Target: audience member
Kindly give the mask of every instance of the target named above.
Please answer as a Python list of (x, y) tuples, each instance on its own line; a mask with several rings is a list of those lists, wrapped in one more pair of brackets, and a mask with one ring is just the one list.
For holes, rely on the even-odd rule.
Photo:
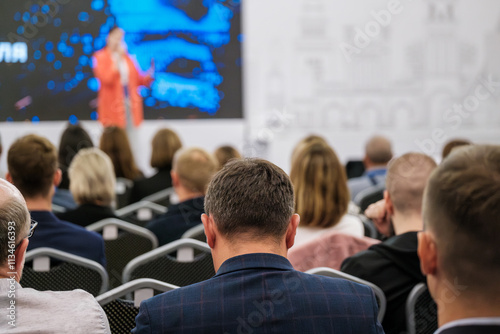
[(219, 147), (215, 150), (214, 155), (217, 160), (219, 164), (219, 169), (220, 169), (228, 162), (233, 159), (239, 159), (243, 156), (239, 153), (237, 149), (231, 146), (222, 146), (220, 147)]
[(181, 140), (175, 131), (165, 128), (158, 131), (153, 138), (152, 143), (152, 152), (150, 166), (157, 169), (157, 173), (151, 177), (134, 181), (134, 184), (131, 195), (131, 203), (136, 202), (147, 196), (168, 188), (172, 187), (172, 180), (170, 174), (172, 167), (172, 162), (174, 155), (182, 146)]
[(405, 310), (406, 299), (414, 286), (419, 283), (426, 281), (420, 270), (420, 264), (417, 253), (418, 242), (417, 237), (417, 232), (423, 229), (421, 212), (423, 192), (430, 174), (436, 167), (436, 162), (424, 154), (416, 153), (409, 153), (389, 162), (387, 175), (385, 197), (379, 219), (386, 234), (389, 229), (386, 225), (392, 224), (395, 235), (382, 243), (372, 246), (367, 250), (359, 253), (344, 261), (340, 270), (373, 283), (382, 289), (387, 299), (387, 310), (382, 325), (386, 334), (398, 334), (406, 331)]
[(90, 148), (80, 150), (73, 160), (69, 168), (70, 190), (79, 206), (75, 209), (56, 215), (61, 219), (85, 227), (100, 220), (108, 218), (118, 218), (115, 214), (112, 208), (112, 204), (115, 198), (115, 177), (111, 160), (104, 152), (97, 148)]
[(16, 140), (11, 146), (8, 152), (8, 171), (6, 178), (16, 186), (24, 196), (32, 218), (38, 222), (37, 233), (30, 241), (28, 251), (42, 246), (56, 249), (93, 260), (105, 266), (104, 242), (100, 235), (68, 222), (60, 220), (51, 212), (51, 203), (54, 192), (61, 179), (61, 171), (57, 166), (57, 153), (53, 144), (45, 138), (35, 135), (27, 135)]
[(0, 305), (2, 305), (3, 318), (0, 324), (0, 333), (111, 333), (106, 315), (93, 296), (82, 290), (60, 292), (46, 291), (42, 292), (29, 288), (22, 288), (19, 283), (23, 270), (26, 252), (30, 239), (37, 225), (30, 221), (30, 216), (23, 197), (13, 185), (4, 180), (0, 180), (0, 241), (0, 293)]
[(119, 127), (112, 126), (104, 129), (103, 133), (100, 139), (100, 143), (99, 148), (109, 156), (113, 164), (116, 178), (125, 178), (133, 181), (142, 178), (143, 174), (137, 166), (131, 149), (130, 143), (125, 130)]
[(383, 183), (385, 182), (386, 170), (387, 163), (391, 160), (393, 156), (391, 144), (387, 138), (380, 136), (375, 136), (368, 141), (365, 148), (365, 156), (363, 160), (365, 167), (365, 172), (363, 176), (357, 178), (353, 178), (348, 181), (348, 184), (352, 200), (354, 200), (357, 194), (364, 190)]
[(286, 258), (287, 250), (293, 246), (295, 234), (300, 218), (294, 213), (294, 197), (292, 184), (286, 173), (271, 163), (263, 160), (232, 160), (219, 171), (210, 183), (205, 200), (206, 213), (202, 217), (208, 244), (211, 248), (216, 275), (207, 281), (173, 290), (142, 302), (136, 321), (135, 333), (169, 332), (174, 333), (219, 333), (236, 332), (243, 333), (264, 332), (287, 333), (384, 333), (377, 319), (377, 304), (373, 293), (368, 287), (344, 280), (312, 275), (295, 271)]
[(449, 141), (444, 147), (442, 153), (442, 159), (444, 160), (455, 148), (472, 144), (470, 141), (462, 139), (456, 139)]
[(426, 275), (429, 290), (437, 304), (438, 310), (439, 334), (486, 334), (500, 333), (500, 249), (498, 245), (500, 230), (500, 146), (488, 146), (483, 145), (456, 148), (432, 174), (424, 195), (423, 214), (426, 231), (419, 233), (418, 254), (420, 258), (422, 271)]
[(207, 187), (217, 168), (217, 163), (214, 157), (202, 149), (197, 148), (181, 149), (175, 154), (173, 162), (173, 168), (171, 173), (173, 186), (180, 203), (169, 206), (167, 213), (163, 214), (147, 224), (146, 228), (150, 230), (157, 236), (160, 246), (176, 240), (180, 238), (184, 232), (193, 227), (201, 224), (201, 216), (204, 212), (204, 198)]
[(292, 162), (296, 160), (296, 154), (302, 150), (303, 148), (308, 146), (312, 143), (315, 142), (321, 143), (325, 145), (329, 145), (325, 138), (318, 135), (309, 135), (298, 142), (294, 148), (292, 152), (291, 162), (292, 160)]
[(350, 199), (345, 170), (334, 151), (326, 142), (314, 140), (307, 144), (299, 143), (301, 147), (295, 150), (293, 158), (290, 176), (295, 190), (295, 211), (301, 216), (301, 221), (294, 244), (299, 245), (316, 238), (328, 231), (335, 231), (352, 235), (358, 237), (364, 237), (364, 229), (361, 221), (356, 217), (347, 214)]
[(68, 169), (74, 157), (80, 149), (92, 147), (94, 146), (90, 137), (86, 131), (79, 125), (68, 124), (61, 137), (59, 145), (58, 156), (59, 168), (61, 169), (62, 173), (61, 183), (56, 187), (56, 191), (52, 200), (53, 204), (60, 206), (66, 209), (75, 209), (77, 206), (69, 190), (69, 186)]

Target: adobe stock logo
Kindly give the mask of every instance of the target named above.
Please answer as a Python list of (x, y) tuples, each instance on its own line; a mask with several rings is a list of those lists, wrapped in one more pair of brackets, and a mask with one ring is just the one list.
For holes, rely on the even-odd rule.
[(387, 5), (387, 9), (383, 9), (379, 11), (372, 10), (370, 14), (373, 19), (368, 22), (364, 25), (364, 30), (358, 27), (355, 29), (355, 33), (352, 44), (345, 42), (340, 43), (339, 47), (347, 62), (351, 63), (353, 59), (353, 56), (360, 54), (362, 50), (369, 46), (375, 38), (379, 36), (383, 28), (388, 27), (392, 22), (394, 16), (401, 14), (404, 8), (400, 0), (390, 0)]

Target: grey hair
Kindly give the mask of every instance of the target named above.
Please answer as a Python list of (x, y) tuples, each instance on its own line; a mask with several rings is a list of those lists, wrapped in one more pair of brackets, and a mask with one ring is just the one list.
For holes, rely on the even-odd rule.
[(1, 204), (0, 209), (0, 265), (4, 265), (8, 258), (9, 252), (9, 245), (13, 243), (8, 237), (14, 237), (16, 246), (19, 242), (19, 241), (27, 237), (31, 220), (30, 218), (30, 214), (25, 204), (20, 197), (12, 197)]

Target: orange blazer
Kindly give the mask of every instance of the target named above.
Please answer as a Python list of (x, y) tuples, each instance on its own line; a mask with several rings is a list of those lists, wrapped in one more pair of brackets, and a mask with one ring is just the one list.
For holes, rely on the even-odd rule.
[[(125, 93), (121, 84), (121, 80), (119, 70), (114, 66), (111, 53), (106, 47), (101, 50), (96, 52), (93, 57), (93, 71), (95, 76), (100, 82), (100, 88), (98, 92), (97, 107), (98, 117), (103, 126), (118, 126), (124, 128), (126, 127), (125, 97)], [(142, 98), (139, 94), (138, 89), (139, 86), (149, 86), (153, 80), (150, 76), (145, 76), (139, 72), (135, 64), (132, 60), (129, 55), (126, 55), (126, 59), (129, 69), (129, 78), (128, 89), (131, 105), (131, 111), (134, 126), (139, 126), (143, 120), (143, 109)]]

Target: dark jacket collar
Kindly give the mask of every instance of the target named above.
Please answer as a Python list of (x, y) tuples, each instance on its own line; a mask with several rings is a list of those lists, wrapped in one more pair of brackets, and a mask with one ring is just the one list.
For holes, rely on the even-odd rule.
[(181, 202), (177, 204), (170, 205), (168, 208), (167, 215), (180, 214), (187, 212), (191, 212), (196, 211), (204, 212), (204, 197), (197, 197), (192, 199), (191, 199)]
[(280, 270), (294, 270), (294, 269), (290, 262), (284, 257), (276, 254), (266, 253), (254, 253), (250, 254), (246, 254), (233, 257), (227, 260), (222, 264), (217, 272), (216, 276), (220, 276), (228, 273), (241, 270), (252, 269), (262, 269), (264, 268)]

